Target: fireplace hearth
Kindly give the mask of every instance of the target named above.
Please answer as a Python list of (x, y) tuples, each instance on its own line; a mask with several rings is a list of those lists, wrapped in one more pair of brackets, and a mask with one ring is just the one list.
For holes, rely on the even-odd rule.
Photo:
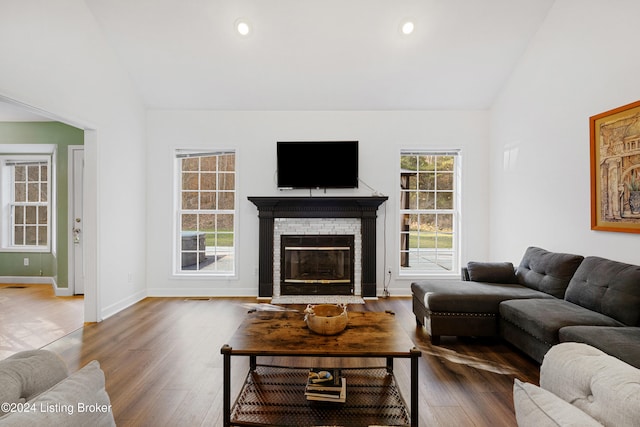
[(354, 235), (281, 235), (281, 261), (281, 278), (280, 289), (281, 295), (353, 295), (354, 289)]

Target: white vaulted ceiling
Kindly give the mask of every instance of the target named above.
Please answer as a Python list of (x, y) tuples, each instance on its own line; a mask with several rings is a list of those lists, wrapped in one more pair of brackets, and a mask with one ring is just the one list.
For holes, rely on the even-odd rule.
[[(365, 110), (488, 109), (552, 6), (554, 0), (85, 0), (148, 109), (258, 110)], [(242, 38), (235, 30), (234, 23), (242, 17), (251, 24), (251, 35)], [(408, 36), (401, 34), (400, 27), (405, 18), (415, 22), (415, 32)]]
[[(131, 77), (148, 107), (179, 109), (270, 110), (483, 109), (489, 107), (553, 4), (551, 0), (165, 0), (86, 0), (88, 5)], [(239, 18), (247, 19), (253, 29), (247, 38), (235, 33), (234, 24)], [(398, 28), (407, 17), (415, 22), (415, 32), (409, 36), (402, 35)]]

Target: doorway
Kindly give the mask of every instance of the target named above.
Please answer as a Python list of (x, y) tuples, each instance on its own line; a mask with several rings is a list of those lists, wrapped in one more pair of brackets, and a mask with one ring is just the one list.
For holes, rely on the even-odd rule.
[[(99, 308), (100, 304), (98, 289), (98, 261), (95, 249), (90, 248), (97, 248), (97, 215), (97, 154), (98, 134), (96, 129), (74, 120), (68, 120), (53, 113), (35, 108), (0, 94), (0, 121), (53, 121), (62, 123), (84, 131), (83, 162), (82, 187), (82, 222), (81, 235), (82, 247), (79, 251), (82, 256), (82, 261), (73, 263), (82, 266), (82, 275), (83, 283), (81, 287), (84, 297), (84, 322), (97, 322), (102, 320)], [(66, 256), (71, 257), (71, 245), (69, 245)], [(75, 273), (69, 270), (68, 278), (74, 277)], [(67, 236), (58, 236), (62, 239), (67, 239)], [(68, 290), (70, 294), (76, 291)], [(68, 229), (70, 234), (72, 229)]]

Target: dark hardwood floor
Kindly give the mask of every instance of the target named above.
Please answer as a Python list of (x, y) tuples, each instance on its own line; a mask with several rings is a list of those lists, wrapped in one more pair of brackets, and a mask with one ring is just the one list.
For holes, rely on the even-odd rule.
[[(256, 303), (255, 298), (148, 298), (100, 323), (87, 325), (44, 347), (60, 354), (73, 372), (93, 359), (99, 360), (106, 376), (106, 386), (112, 402), (117, 426), (218, 426), (222, 424), (222, 357), (219, 350), (231, 336), (251, 306)], [(513, 378), (538, 383), (539, 365), (503, 342), (491, 340), (444, 337), (440, 346), (432, 346), (423, 328), (417, 328), (411, 309), (411, 298), (389, 298), (348, 306), (351, 311), (377, 311), (392, 310), (410, 338), (423, 353), (420, 363), (420, 426), (516, 426), (512, 396)], [(236, 395), (242, 385), (248, 363), (241, 356), (232, 361), (232, 395)], [(408, 362), (397, 361), (395, 371), (401, 386), (406, 387), (409, 373)], [(304, 306), (285, 306), (302, 310)]]

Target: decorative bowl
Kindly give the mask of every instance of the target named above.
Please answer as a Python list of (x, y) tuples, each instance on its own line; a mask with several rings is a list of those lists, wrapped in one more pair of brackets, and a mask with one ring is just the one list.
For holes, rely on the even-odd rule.
[(334, 335), (340, 333), (346, 328), (348, 319), (347, 312), (347, 308), (345, 304), (323, 304), (313, 305), (309, 304), (305, 310), (305, 321), (310, 330), (321, 335)]

